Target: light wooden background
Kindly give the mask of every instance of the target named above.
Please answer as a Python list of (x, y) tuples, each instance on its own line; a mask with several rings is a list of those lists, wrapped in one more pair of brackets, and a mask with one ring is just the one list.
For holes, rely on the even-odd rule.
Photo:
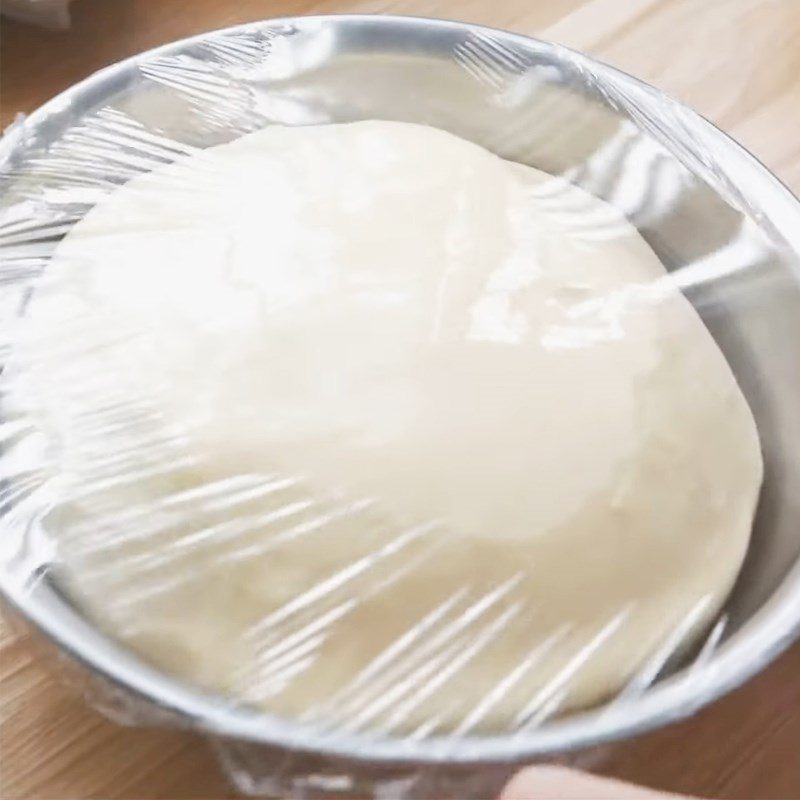
[[(198, 32), (272, 16), (340, 12), (389, 12), (458, 18), (538, 35), (587, 51), (661, 87), (709, 117), (751, 149), (794, 190), (800, 194), (800, 0), (361, 0), (76, 0), (71, 31), (45, 32), (3, 21), (0, 42), (0, 123), (7, 124), (16, 113), (30, 110), (95, 69), (138, 51)], [(0, 622), (0, 796), (1, 800), (85, 798), (217, 798), (231, 796), (205, 743), (185, 733), (121, 728), (107, 721), (52, 679), (31, 654), (27, 642)], [(800, 798), (800, 647), (795, 647), (762, 676), (686, 723), (613, 747), (598, 771), (666, 789), (723, 798)]]

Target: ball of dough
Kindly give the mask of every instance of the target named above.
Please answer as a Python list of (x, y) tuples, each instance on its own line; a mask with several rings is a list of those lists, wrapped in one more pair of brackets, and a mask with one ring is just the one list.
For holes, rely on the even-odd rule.
[(525, 729), (561, 710), (598, 702), (623, 688), (667, 642), (689, 642), (723, 604), (745, 554), (763, 469), (754, 420), (727, 364), (705, 327), (643, 239), (618, 211), (563, 180), (499, 158), (444, 131), (391, 121), (266, 129), (136, 177), (97, 205), (66, 236), (29, 308), (17, 354), (19, 395), (51, 438), (62, 499), (50, 516), (68, 586), (90, 615), (153, 662), (188, 681), (276, 713), (348, 729), (420, 734)]

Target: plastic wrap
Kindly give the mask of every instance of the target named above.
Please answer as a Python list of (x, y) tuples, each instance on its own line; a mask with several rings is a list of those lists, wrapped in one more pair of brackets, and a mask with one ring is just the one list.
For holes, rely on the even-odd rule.
[[(243, 792), (272, 795), (491, 796), (517, 764), (541, 757), (590, 762), (605, 741), (683, 716), (745, 678), (788, 642), (798, 623), (798, 524), (790, 502), (800, 486), (800, 469), (791, 455), (799, 421), (798, 204), (767, 172), (705, 121), (641, 83), (562, 48), (455, 23), (355, 17), (262, 23), (181, 42), (103, 71), (11, 127), (0, 144), (3, 362), (0, 587), (13, 608), (86, 668), (100, 709), (126, 722), (192, 725), (215, 740), (223, 765)], [(609, 501), (619, 519), (595, 543), (592, 519), (570, 523), (571, 544), (555, 555), (514, 529), (518, 507), (555, 529), (599, 455), (647, 417), (601, 413), (603, 398), (532, 396), (545, 455), (574, 447), (571, 458), (506, 463), (527, 406), (476, 396), (475, 370), (513, 396), (519, 369), (502, 366), (528, 326), (543, 318), (541, 368), (555, 376), (574, 352), (599, 347), (579, 369), (626, 404), (641, 378), (636, 347), (607, 362), (602, 349), (650, 337), (649, 310), (674, 305), (700, 346), (677, 356), (687, 419), (705, 402), (696, 448), (674, 442), (666, 425), (653, 447), (682, 452), (658, 476), (652, 519), (669, 520), (676, 504), (697, 503), (711, 515), (687, 542), (703, 554), (684, 567), (698, 582), (665, 605), (661, 581), (683, 531), (652, 525), (662, 544), (627, 561), (644, 532), (624, 520), (625, 499), (652, 466), (638, 461)], [(323, 125), (361, 120), (413, 121), (458, 135), (464, 161), (498, 169), (461, 140), (558, 177), (527, 184), (538, 218), (523, 203), (516, 242), (524, 267), (484, 274), (483, 310), (522, 302), (501, 328), (452, 320), (437, 291), (417, 296), (404, 270), (424, 284), (430, 253), (407, 248), (449, 200), (429, 206), (420, 185), (436, 177), (450, 150), (423, 170), (398, 185), (412, 198), (405, 206), (376, 180), (395, 212), (400, 238), (370, 214), (377, 190), (349, 181), (347, 159), (369, 154), (371, 169), (398, 156), (377, 128), (347, 154), (322, 138), (298, 159), (289, 138), (248, 160), (247, 146), (236, 159), (236, 180), (222, 182), (215, 160), (187, 173), (180, 166), (205, 150), (277, 125)], [(536, 249), (563, 223), (588, 255), (624, 239), (670, 270), (611, 287), (557, 283), (532, 313), (527, 262), (560, 258)], [(291, 327), (264, 330), (279, 346), (258, 351), (239, 292), (256, 297), (260, 314), (279, 314), (328, 256), (335, 248), (369, 248), (393, 270), (393, 282), (324, 284), (334, 299)], [(739, 401), (715, 396), (725, 368), (695, 312), (679, 304), (688, 296), (728, 361), (757, 422), (766, 473), (761, 505), (743, 573), (726, 603), (746, 539), (759, 480), (741, 483), (746, 437), (723, 460), (713, 410)], [(392, 304), (421, 309), (439, 360), (425, 386), (452, 405), (411, 438), (407, 412), (419, 401), (395, 374)], [(343, 161), (320, 215), (353, 200), (346, 237), (327, 219), (321, 251), (303, 241), (303, 265), (285, 256), (296, 203), (291, 180), (321, 167), (325, 147)], [(468, 214), (443, 226), (457, 233), (441, 258), (485, 260), (483, 227), (498, 206), (472, 172), (458, 188)], [(292, 168), (283, 203), (265, 204), (265, 182), (281, 180), (281, 147)], [(388, 465), (383, 440), (397, 427), (411, 443), (411, 456)], [(155, 245), (138, 253), (121, 249), (114, 237), (132, 227)], [(144, 203), (113, 206), (106, 198), (126, 183), (140, 190)], [(267, 392), (246, 366), (279, 370), (283, 382)], [(306, 413), (289, 387), (299, 382), (325, 413)], [(234, 265), (224, 284), (206, 281), (216, 262)], [(469, 341), (491, 341), (490, 357), (475, 363)], [(181, 231), (199, 217), (209, 226), (182, 244)], [(590, 609), (586, 598), (606, 582), (606, 606)], [(449, 385), (459, 379), (469, 388), (464, 412)], [(578, 421), (590, 432), (593, 413), (598, 424), (584, 447), (574, 436)], [(407, 479), (390, 503), (385, 474)], [(710, 536), (716, 519), (745, 525)], [(415, 514), (427, 506), (447, 512), (442, 520)], [(371, 406), (354, 390), (378, 386)], [(367, 362), (369, 383), (348, 378)], [(417, 340), (414, 365), (430, 357)], [(558, 429), (558, 406), (573, 429)], [(329, 417), (342, 421), (330, 443)], [(61, 240), (82, 219), (81, 235)], [(452, 363), (467, 358), (467, 377)], [(346, 466), (361, 457), (354, 479)]]

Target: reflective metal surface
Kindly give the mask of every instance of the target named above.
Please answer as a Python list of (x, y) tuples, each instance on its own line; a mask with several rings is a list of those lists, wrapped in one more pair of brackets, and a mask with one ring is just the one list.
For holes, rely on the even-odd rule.
[[(507, 33), (450, 22), (390, 17), (310, 17), (254, 24), (173, 44), (103, 70), (47, 104), (17, 127), (0, 143), (0, 161), (5, 172), (0, 211), (48, 158), (67, 158), (73, 138), (84, 135), (98, 115), (121, 114), (185, 147), (209, 147), (270, 123), (303, 124), (374, 118), (412, 121), (448, 129), (505, 157), (557, 173), (623, 209), (680, 282), (726, 354), (753, 408), (765, 449), (766, 478), (750, 555), (713, 641), (686, 669), (604, 707), (544, 723), (538, 730), (515, 735), (417, 740), (339, 734), (237, 708), (168, 679), (109, 641), (72, 609), (47, 578), (46, 564), (35, 569), (36, 580), (5, 568), (0, 573), (0, 589), (17, 611), (112, 689), (128, 717), (189, 724), (219, 737), (322, 755), (348, 763), (472, 765), (520, 761), (590, 746), (643, 731), (687, 715), (752, 676), (792, 641), (800, 622), (800, 204), (763, 166), (706, 121), (637, 80), (564, 48)], [(86, 204), (71, 210), (78, 217), (98, 198), (87, 190)], [(186, 80), (175, 80), (176, 67), (185, 68)], [(192, 71), (208, 79), (193, 82)]]

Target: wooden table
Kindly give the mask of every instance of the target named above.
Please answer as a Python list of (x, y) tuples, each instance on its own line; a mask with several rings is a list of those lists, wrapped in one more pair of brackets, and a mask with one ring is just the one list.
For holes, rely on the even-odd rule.
[[(198, 32), (272, 16), (340, 12), (390, 12), (459, 18), (542, 36), (592, 53), (661, 87), (708, 116), (751, 149), (798, 193), (800, 186), (800, 0), (346, 0), (77, 0), (73, 7), (73, 26), (69, 31), (47, 32), (8, 22), (2, 23), (0, 122), (5, 124), (98, 68), (135, 52)], [(104, 719), (49, 676), (30, 651), (27, 640), (0, 623), (0, 798), (225, 798), (231, 794), (204, 742), (186, 733), (120, 728)], [(727, 798), (800, 798), (800, 647), (795, 647), (757, 679), (687, 722), (612, 748), (596, 770), (669, 790)]]

